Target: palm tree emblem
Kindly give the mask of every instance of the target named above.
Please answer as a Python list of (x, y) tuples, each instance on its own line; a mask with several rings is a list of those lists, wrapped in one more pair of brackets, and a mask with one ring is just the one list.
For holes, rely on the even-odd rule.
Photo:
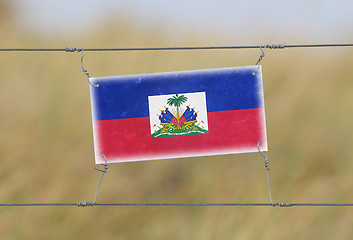
[(186, 102), (188, 98), (183, 95), (178, 96), (178, 94), (176, 94), (176, 96), (171, 97), (173, 98), (168, 98), (167, 100), (167, 104), (171, 106), (175, 106), (177, 110), (177, 116), (176, 116), (178, 124), (179, 124), (180, 115), (179, 111), (179, 107), (184, 103)]

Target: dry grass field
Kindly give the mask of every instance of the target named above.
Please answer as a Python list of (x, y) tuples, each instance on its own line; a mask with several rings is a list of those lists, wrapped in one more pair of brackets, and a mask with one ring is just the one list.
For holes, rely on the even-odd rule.
[[(95, 170), (89, 92), (89, 86), (80, 68), (80, 53), (64, 53), (36, 52), (30, 53), (0, 52), (0, 151), (1, 155), (0, 174), (0, 203), (67, 202), (92, 201), (101, 174)], [(263, 61), (263, 72), (268, 139), (272, 197), (275, 202), (319, 202), (340, 203), (353, 202), (352, 184), (353, 180), (353, 106), (353, 48), (323, 48), (319, 49), (300, 49), (268, 50)], [(295, 207), (291, 208), (267, 207), (83, 207), (0, 207), (0, 239), (273, 239), (351, 239), (353, 232), (352, 207)], [(263, 158), (257, 153), (210, 157), (114, 164), (110, 165), (96, 202), (268, 202), (266, 175)], [(226, 50), (222, 51), (129, 52), (85, 53), (84, 65), (92, 76), (106, 76), (255, 65), (261, 50)], [(141, 32), (127, 21), (120, 25), (107, 25), (93, 35), (86, 33), (74, 40), (60, 39), (34, 35), (22, 30), (18, 30), (1, 18), (0, 30), (1, 48), (20, 47), (136, 47), (217, 45), (216, 37), (198, 36), (182, 36), (174, 41), (166, 40), (158, 30)]]

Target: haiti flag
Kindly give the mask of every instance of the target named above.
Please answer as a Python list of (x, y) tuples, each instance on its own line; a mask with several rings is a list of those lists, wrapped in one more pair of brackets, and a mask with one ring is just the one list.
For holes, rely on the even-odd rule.
[(267, 144), (262, 76), (261, 68), (256, 72), (257, 66), (163, 73), (95, 78), (89, 80), (94, 84), (99, 84), (99, 87), (90, 86), (95, 156), (96, 164), (104, 163), (103, 154), (107, 157), (108, 163), (202, 156), (254, 152), (258, 151), (257, 145), (260, 141), (260, 151), (267, 151)]

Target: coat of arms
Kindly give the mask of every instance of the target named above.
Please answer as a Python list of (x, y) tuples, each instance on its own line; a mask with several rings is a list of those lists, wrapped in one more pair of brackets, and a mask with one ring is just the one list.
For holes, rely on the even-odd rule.
[(151, 134), (152, 138), (168, 137), (173, 136), (180, 136), (191, 135), (208, 134), (207, 123), (207, 114), (205, 98), (205, 92), (200, 93), (178, 94), (173, 95), (157, 96), (149, 97), (150, 104), (155, 105), (155, 103), (163, 103), (160, 101), (165, 101), (163, 105), (162, 106), (163, 110), (159, 109), (159, 113), (155, 113), (157, 118), (151, 118), (151, 126), (152, 130)]

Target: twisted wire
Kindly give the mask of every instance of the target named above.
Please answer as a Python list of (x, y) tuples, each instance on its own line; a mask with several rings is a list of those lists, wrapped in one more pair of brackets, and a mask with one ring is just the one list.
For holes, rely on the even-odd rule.
[(94, 200), (92, 204), (93, 207), (95, 204), (99, 189), (102, 182), (104, 176), (107, 171), (108, 167), (108, 165), (106, 157), (103, 153), (102, 156), (104, 158), (105, 162), (106, 163), (102, 164), (104, 167), (104, 169), (103, 170), (96, 168), (94, 168), (98, 171), (102, 172), (102, 177), (101, 175), (100, 181), (97, 188), (95, 195)]
[(69, 50), (66, 50), (70, 52), (77, 51), (82, 51), (81, 62), (81, 68), (83, 72), (87, 77), (87, 79), (90, 85), (94, 87), (99, 87), (99, 84), (93, 85), (95, 84), (91, 83), (90, 79), (90, 75), (86, 69), (85, 69), (83, 65), (84, 53), (84, 49), (70, 48), (65, 48)]
[(260, 154), (265, 160), (265, 165), (267, 177), (268, 193), (270, 201), (273, 206), (277, 205), (273, 203), (271, 195), (270, 185), (269, 170), (270, 172), (268, 159), (265, 152), (261, 152), (259, 147), (261, 143), (262, 142), (258, 142), (257, 145), (258, 150)]

